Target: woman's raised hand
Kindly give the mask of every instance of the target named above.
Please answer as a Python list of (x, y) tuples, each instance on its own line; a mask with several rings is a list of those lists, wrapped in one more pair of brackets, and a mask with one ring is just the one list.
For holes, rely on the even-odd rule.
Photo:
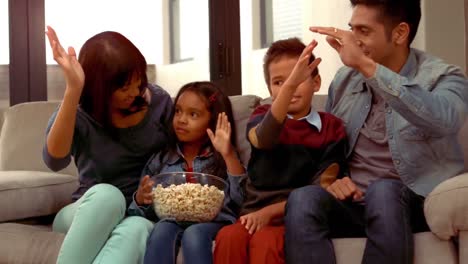
[(78, 61), (76, 53), (73, 47), (69, 47), (67, 52), (61, 45), (56, 33), (52, 27), (47, 26), (46, 34), (53, 52), (53, 57), (55, 61), (59, 64), (65, 76), (68, 91), (76, 93), (77, 96), (80, 96), (84, 85), (85, 75), (82, 67)]

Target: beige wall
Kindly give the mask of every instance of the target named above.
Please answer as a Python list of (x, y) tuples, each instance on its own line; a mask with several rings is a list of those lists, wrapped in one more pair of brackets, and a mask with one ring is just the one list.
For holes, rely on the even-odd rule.
[(449, 0), (445, 1), (431, 0), (423, 0), (423, 17), (419, 33), (423, 36), (419, 36), (421, 42), (415, 43), (415, 47), (421, 48), (432, 54), (442, 58), (448, 62), (459, 66), (466, 72), (465, 25), (464, 5), (467, 0)]

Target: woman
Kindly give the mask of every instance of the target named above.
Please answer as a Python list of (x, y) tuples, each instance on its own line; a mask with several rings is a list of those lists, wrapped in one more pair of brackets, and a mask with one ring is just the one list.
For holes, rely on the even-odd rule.
[(75, 50), (71, 47), (66, 52), (62, 47), (54, 30), (48, 26), (47, 34), (55, 59), (62, 69), (66, 80), (66, 87), (64, 97), (60, 106), (50, 119), (43, 154), (43, 158), (48, 167), (55, 171), (65, 168), (73, 157), (79, 172), (79, 187), (72, 195), (74, 202), (61, 210), (54, 219), (53, 227), (54, 231), (66, 233), (58, 258), (58, 263), (140, 263), (143, 259), (147, 237), (153, 226), (151, 222), (141, 217), (125, 217), (126, 208), (132, 200), (132, 195), (137, 189), (141, 172), (146, 162), (152, 154), (162, 149), (167, 141), (167, 124), (170, 120), (172, 105), (171, 97), (159, 87), (147, 85), (146, 68), (146, 61), (138, 49), (121, 34), (114, 32), (103, 32), (92, 37), (83, 45), (77, 61)]

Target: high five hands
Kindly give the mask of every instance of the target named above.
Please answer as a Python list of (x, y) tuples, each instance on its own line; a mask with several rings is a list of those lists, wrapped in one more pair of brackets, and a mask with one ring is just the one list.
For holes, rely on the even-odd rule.
[(361, 72), (366, 78), (372, 77), (375, 73), (377, 66), (375, 62), (369, 57), (365, 54), (361, 48), (361, 43), (350, 30), (343, 30), (331, 27), (309, 27), (310, 31), (314, 32), (319, 34), (326, 35), (326, 39), (330, 46), (334, 48), (338, 53), (344, 65), (355, 69)]

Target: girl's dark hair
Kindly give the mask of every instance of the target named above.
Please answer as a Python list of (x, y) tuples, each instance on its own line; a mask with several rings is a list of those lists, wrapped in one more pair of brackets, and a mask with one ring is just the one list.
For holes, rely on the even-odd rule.
[[(110, 113), (111, 97), (114, 92), (128, 84), (133, 80), (141, 80), (141, 85), (139, 88), (142, 94), (147, 86), (146, 61), (144, 57), (134, 44), (121, 34), (116, 32), (107, 31), (97, 34), (86, 41), (80, 51), (78, 59), (85, 73), (85, 81), (80, 100), (80, 105), (83, 110), (105, 127), (111, 129), (112, 125)], [(140, 110), (147, 102), (138, 96), (133, 104)]]
[[(237, 149), (236, 142), (236, 131), (232, 108), (230, 100), (214, 83), (206, 81), (201, 82), (193, 82), (186, 84), (179, 90), (174, 102), (174, 107), (175, 107), (180, 96), (185, 92), (192, 92), (196, 94), (205, 101), (206, 106), (211, 115), (209, 123), (209, 128), (215, 133), (218, 116), (221, 112), (225, 112), (231, 125), (231, 143), (235, 150)], [(226, 165), (222, 155), (213, 149), (215, 162), (207, 167), (203, 172), (215, 175), (223, 178), (227, 177)], [(171, 141), (170, 139), (169, 149), (175, 151), (178, 142), (171, 121), (169, 130)], [(208, 140), (206, 144), (213, 147), (211, 142), (207, 136)], [(161, 159), (165, 156), (162, 152)]]

